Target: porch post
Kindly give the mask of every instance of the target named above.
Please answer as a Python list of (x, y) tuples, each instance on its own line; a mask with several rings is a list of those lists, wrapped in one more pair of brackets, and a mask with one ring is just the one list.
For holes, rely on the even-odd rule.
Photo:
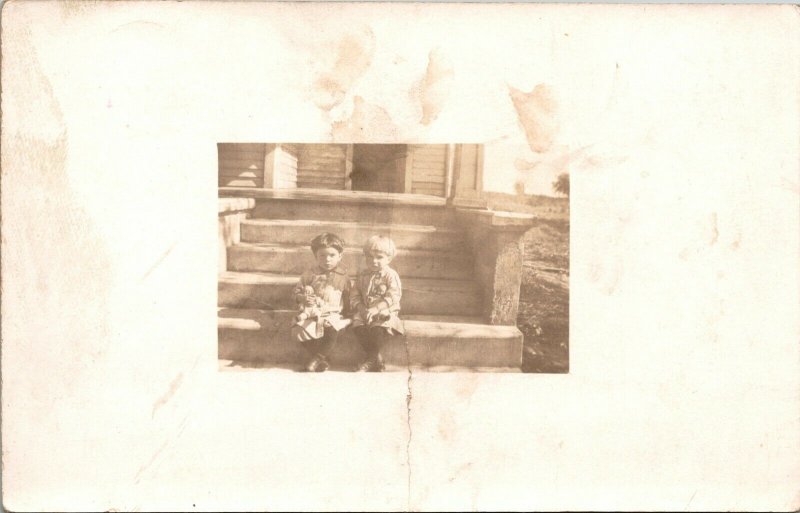
[(483, 184), (483, 145), (477, 144), (460, 144), (455, 146), (455, 153), (453, 161), (453, 180), (452, 189), (448, 198), (448, 203), (454, 206), (464, 208), (476, 208), (481, 209), (486, 208), (487, 202), (482, 198)]
[(297, 178), (297, 169), (296, 160), (287, 149), (281, 144), (266, 144), (265, 152), (264, 165), (263, 188), (268, 189), (277, 189), (296, 188)]
[(411, 194), (413, 185), (413, 151), (411, 145), (406, 145), (405, 152), (405, 156), (403, 160), (403, 169), (402, 192)]
[(452, 187), (454, 170), (455, 150), (455, 144), (447, 144), (446, 149), (446, 160), (445, 183), (444, 194), (445, 198), (450, 198), (452, 193)]
[(526, 231), (532, 227), (536, 221), (533, 215), (507, 212), (496, 212), (471, 208), (457, 208), (456, 213), (461, 225), (466, 228), (474, 259), (474, 275), (481, 288), (483, 297), (483, 317), (485, 322), (496, 325), (512, 325), (516, 323), (523, 268), (524, 251), (522, 239)]
[(351, 176), (353, 169), (353, 162), (354, 144), (347, 144), (345, 150), (344, 189), (347, 190), (352, 190), (352, 180)]

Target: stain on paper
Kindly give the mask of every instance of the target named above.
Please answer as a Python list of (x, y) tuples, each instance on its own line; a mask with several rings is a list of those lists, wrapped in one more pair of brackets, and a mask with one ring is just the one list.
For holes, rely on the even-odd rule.
[(553, 91), (548, 85), (538, 84), (529, 92), (523, 92), (509, 85), (509, 95), (516, 111), (518, 119), (524, 131), (530, 149), (537, 153), (545, 153), (550, 149), (554, 142), (557, 130), (557, 122), (556, 117), (557, 105)]
[(443, 108), (450, 93), (454, 79), (454, 70), (450, 60), (439, 48), (430, 52), (428, 56), (428, 63), (424, 77), (416, 87), (412, 89), (412, 93), (417, 92), (422, 108), (421, 124), (428, 125), (436, 120)]
[(713, 245), (717, 242), (719, 237), (718, 223), (717, 212), (712, 212), (710, 216), (709, 225), (709, 245)]
[(182, 383), (183, 379), (183, 374), (181, 371), (173, 380), (170, 384), (167, 391), (154, 403), (153, 408), (151, 414), (151, 418), (155, 416), (156, 411), (164, 405), (173, 397), (175, 393)]
[(331, 133), (334, 142), (389, 141), (397, 140), (398, 130), (391, 117), (383, 107), (368, 103), (361, 96), (356, 96), (353, 101), (354, 105), (352, 114), (346, 119), (332, 123)]
[(362, 31), (349, 33), (342, 37), (336, 45), (336, 57), (332, 66), (328, 69), (319, 73), (312, 85), (312, 95), (314, 103), (322, 110), (329, 111), (341, 103), (345, 98), (347, 93), (369, 68), (371, 64), (375, 49), (375, 36), (371, 29), (365, 27)]
[[(2, 246), (4, 278), (3, 283), (3, 296), (14, 300), (14, 311), (29, 313), (4, 320), (4, 356), (29, 369), (18, 368), (14, 375), (16, 391), (30, 390), (30, 410), (35, 416), (53, 414), (52, 399), (59, 394), (67, 394), (91, 373), (96, 362), (107, 350), (109, 335), (107, 302), (112, 285), (109, 270), (111, 266), (106, 244), (95, 222), (87, 213), (69, 178), (66, 164), (68, 157), (68, 133), (61, 107), (48, 79), (43, 72), (28, 27), (11, 26), (7, 37), (15, 39), (16, 51), (3, 53), (4, 65), (19, 71), (15, 79), (26, 86), (4, 89), (4, 115), (17, 120), (36, 115), (39, 129), (29, 131), (24, 123), (4, 134), (2, 181), (15, 184), (12, 189), (26, 193), (3, 193)], [(47, 381), (41, 380), (39, 368), (53, 369)], [(33, 360), (19, 358), (20, 351), (38, 356)]]

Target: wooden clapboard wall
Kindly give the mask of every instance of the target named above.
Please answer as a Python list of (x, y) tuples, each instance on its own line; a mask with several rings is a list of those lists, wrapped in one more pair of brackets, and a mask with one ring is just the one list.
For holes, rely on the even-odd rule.
[(218, 166), (219, 186), (259, 187), (263, 185), (265, 151), (267, 146), (262, 143), (255, 144), (237, 143), (218, 143)]
[(276, 168), (277, 174), (275, 182), (275, 188), (288, 189), (297, 187), (298, 148), (298, 145), (292, 144), (280, 144), (280, 150), (277, 155)]
[(409, 156), (412, 160), (411, 164), (412, 172), (411, 193), (441, 196), (445, 196), (445, 185), (447, 169), (447, 145), (409, 145)]
[(297, 188), (346, 189), (347, 144), (298, 144), (297, 149)]

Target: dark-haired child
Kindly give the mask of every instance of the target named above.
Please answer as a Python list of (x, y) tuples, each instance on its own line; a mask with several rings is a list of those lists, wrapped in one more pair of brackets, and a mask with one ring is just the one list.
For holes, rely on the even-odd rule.
[(303, 370), (310, 372), (323, 372), (329, 368), (329, 358), (338, 338), (339, 331), (351, 323), (348, 319), (343, 318), (342, 313), (350, 292), (350, 280), (345, 269), (339, 266), (344, 249), (344, 241), (333, 233), (322, 233), (311, 241), (311, 250), (315, 257), (316, 265), (302, 274), (293, 291), (294, 298), (300, 312), (296, 318), (291, 332), (293, 339), (301, 343), (309, 355), (309, 359)]

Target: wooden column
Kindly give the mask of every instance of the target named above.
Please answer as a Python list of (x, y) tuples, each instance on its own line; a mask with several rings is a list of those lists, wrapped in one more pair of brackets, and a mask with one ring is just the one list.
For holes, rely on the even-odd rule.
[(445, 178), (444, 195), (446, 198), (450, 198), (452, 194), (452, 186), (454, 177), (455, 145), (449, 143), (446, 147), (446, 165)]
[(346, 145), (345, 156), (344, 183), (344, 190), (352, 190), (352, 180), (351, 176), (353, 169), (353, 160), (354, 146), (355, 145), (351, 144)]
[(449, 203), (454, 206), (466, 208), (486, 208), (487, 202), (482, 198), (483, 182), (483, 146), (478, 144), (458, 144), (455, 148), (452, 191), (448, 199)]
[(264, 179), (262, 187), (269, 189), (277, 188), (277, 184), (279, 175), (279, 160), (280, 144), (267, 144), (266, 147), (264, 165)]
[(402, 192), (407, 193), (411, 193), (413, 184), (413, 151), (410, 145), (406, 145), (406, 149), (404, 161), (403, 181), (402, 182), (403, 186), (402, 188)]
[(474, 261), (474, 277), (481, 289), (483, 298), (482, 314), (485, 322), (497, 325), (515, 325), (518, 312), (520, 288), (522, 279), (524, 251), (522, 239), (526, 231), (530, 229), (536, 221), (533, 215), (482, 210), (471, 208), (460, 208), (455, 210), (460, 224), (465, 228), (471, 245)]

